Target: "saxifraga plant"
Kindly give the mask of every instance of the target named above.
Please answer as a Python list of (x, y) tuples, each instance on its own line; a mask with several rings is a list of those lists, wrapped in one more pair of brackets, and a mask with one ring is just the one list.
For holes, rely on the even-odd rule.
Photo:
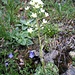
[(57, 66), (50, 62), (47, 64), (46, 63), (45, 69), (45, 73), (43, 72), (43, 68), (41, 66), (37, 67), (36, 72), (34, 75), (59, 75), (58, 71), (59, 73), (59, 71), (57, 67)]
[[(26, 12), (29, 12), (28, 14), (28, 16), (30, 16), (31, 19), (35, 19), (35, 21), (36, 22), (34, 26), (36, 25), (36, 28), (37, 28), (37, 36), (38, 36), (38, 40), (39, 40), (39, 46), (40, 46), (39, 53), (40, 53), (40, 60), (41, 60), (42, 66), (43, 67), (43, 70), (45, 74), (44, 66), (46, 65), (44, 64), (44, 59), (43, 59), (43, 50), (42, 49), (43, 49), (43, 45), (42, 45), (41, 39), (42, 37), (41, 37), (41, 28), (43, 28), (43, 26), (47, 23), (47, 20), (44, 18), (50, 15), (43, 9), (43, 2), (40, 0), (39, 1), (36, 1), (36, 0), (32, 0), (29, 2), (29, 6), (28, 6), (25, 8)], [(34, 31), (35, 29), (33, 30)], [(29, 11), (30, 11), (30, 12)]]

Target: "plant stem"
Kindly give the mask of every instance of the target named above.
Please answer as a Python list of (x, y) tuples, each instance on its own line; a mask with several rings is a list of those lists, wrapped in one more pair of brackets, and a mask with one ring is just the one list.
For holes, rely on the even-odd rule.
[(42, 63), (42, 67), (45, 74), (45, 68), (44, 67), (45, 65), (43, 55), (43, 49), (42, 51), (43, 47), (43, 46), (41, 42), (40, 30), (40, 26), (38, 22), (38, 18), (37, 20), (37, 24), (38, 30), (38, 37), (40, 48), (39, 50), (41, 63)]

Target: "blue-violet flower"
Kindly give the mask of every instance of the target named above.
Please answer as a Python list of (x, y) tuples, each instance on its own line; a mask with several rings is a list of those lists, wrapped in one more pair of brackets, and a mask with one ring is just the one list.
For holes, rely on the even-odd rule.
[(30, 51), (29, 53), (29, 57), (32, 58), (35, 56), (34, 51)]
[(9, 58), (13, 58), (13, 54), (11, 52), (8, 56)]
[(7, 67), (9, 65), (8, 62), (5, 62), (5, 66)]

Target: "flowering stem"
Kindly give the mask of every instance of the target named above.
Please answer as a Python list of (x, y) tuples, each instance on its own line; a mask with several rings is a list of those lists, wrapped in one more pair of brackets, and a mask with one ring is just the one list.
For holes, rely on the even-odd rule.
[(38, 30), (38, 36), (40, 48), (39, 50), (41, 63), (42, 63), (43, 70), (45, 73), (45, 68), (44, 67), (45, 65), (43, 55), (43, 49), (42, 51), (43, 47), (43, 46), (41, 42), (40, 30), (40, 26), (38, 22), (38, 18), (37, 20), (37, 24)]

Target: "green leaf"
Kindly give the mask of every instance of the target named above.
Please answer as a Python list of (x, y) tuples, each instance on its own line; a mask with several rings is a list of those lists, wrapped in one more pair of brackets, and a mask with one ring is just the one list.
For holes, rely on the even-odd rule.
[(32, 45), (34, 43), (29, 39), (27, 39), (26, 42), (27, 45)]
[(5, 4), (7, 4), (7, 0), (3, 0), (1, 1)]
[(31, 37), (29, 36), (27, 31), (23, 31), (20, 33), (22, 37), (29, 38)]
[(2, 15), (2, 11), (0, 9), (0, 18)]
[(21, 39), (20, 45), (21, 44), (22, 45), (26, 45), (26, 39)]
[(22, 30), (25, 30), (29, 27), (26, 26), (22, 26)]
[(26, 25), (26, 21), (21, 19), (20, 22), (21, 23)]
[(29, 21), (28, 19), (28, 23), (30, 23), (34, 22), (34, 19), (30, 19)]
[(23, 26), (21, 24), (17, 24), (14, 26)]

